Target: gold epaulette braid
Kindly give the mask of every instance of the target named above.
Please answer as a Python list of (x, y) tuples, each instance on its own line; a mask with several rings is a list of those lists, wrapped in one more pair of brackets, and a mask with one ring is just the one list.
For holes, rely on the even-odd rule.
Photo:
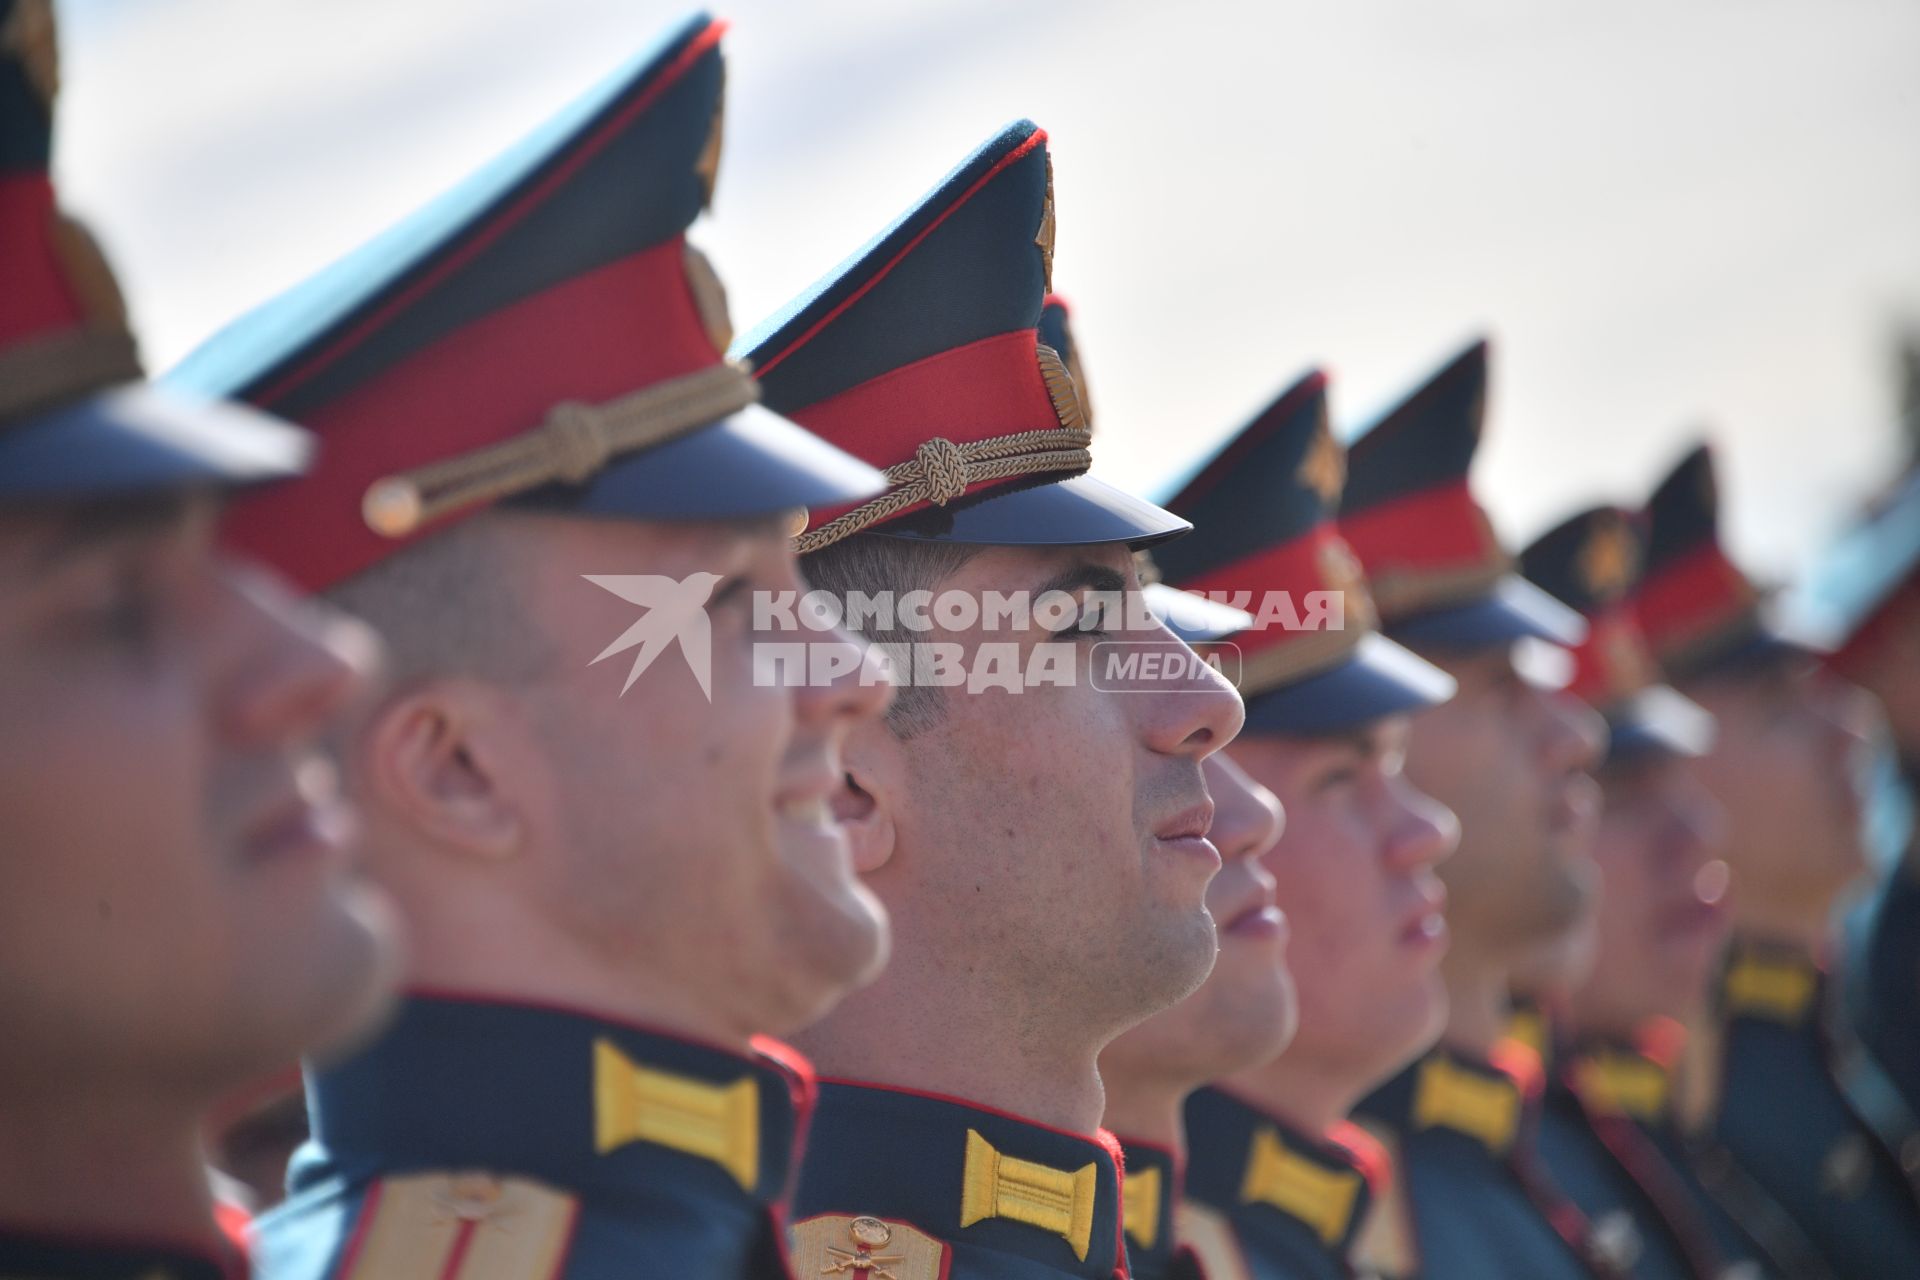
[(362, 502), (363, 519), (373, 531), (392, 538), (407, 536), (422, 524), (461, 507), (508, 497), (554, 482), (582, 484), (619, 455), (664, 443), (758, 402), (759, 386), (744, 363), (723, 362), (599, 405), (568, 402), (553, 406), (541, 426), (486, 447), (378, 480), (367, 489)]
[(1091, 467), (1091, 433), (1083, 428), (1061, 428), (1024, 431), (960, 445), (938, 436), (919, 445), (912, 460), (886, 468), (885, 475), (891, 486), (885, 493), (815, 529), (808, 530), (794, 540), (795, 551), (804, 556), (889, 518), (907, 507), (924, 501), (940, 507), (963, 495), (972, 483), (1040, 473), (1079, 473)]

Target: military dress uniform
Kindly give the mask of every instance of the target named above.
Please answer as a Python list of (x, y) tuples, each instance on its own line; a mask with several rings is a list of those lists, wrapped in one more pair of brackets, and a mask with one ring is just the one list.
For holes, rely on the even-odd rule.
[[(1899, 1159), (1910, 1181), (1920, 1174), (1920, 831), (1908, 830), (1904, 851), (1891, 861), (1865, 910), (1852, 916), (1840, 975), (1845, 983), (1845, 1019), (1836, 1036), (1846, 1057), (1842, 1072), (1852, 1101)], [(1828, 665), (1845, 677), (1855, 663), (1876, 649), (1889, 619), (1920, 592), (1920, 469), (1913, 469), (1825, 554), (1797, 600), (1804, 626), (1823, 635), (1834, 647)], [(1920, 794), (1920, 761), (1909, 756), (1896, 762), (1908, 802)]]
[(1361, 1102), (1355, 1120), (1388, 1149), (1396, 1176), (1394, 1190), (1379, 1206), (1359, 1250), (1360, 1261), (1387, 1276), (1466, 1277), (1618, 1277), (1629, 1275), (1620, 1239), (1596, 1234), (1595, 1226), (1548, 1174), (1538, 1148), (1546, 1079), (1539, 1059), (1517, 1042), (1503, 1040), (1486, 1059), (1439, 1046)]
[[(1343, 734), (1387, 716), (1424, 710), (1452, 696), (1452, 678), (1378, 633), (1367, 585), (1334, 523), (1345, 465), (1329, 426), (1326, 377), (1313, 371), (1291, 385), (1239, 432), (1168, 503), (1197, 524), (1196, 532), (1154, 553), (1169, 584), (1260, 608), (1282, 598), (1305, 610), (1313, 593), (1333, 593), (1341, 602), (1340, 616), (1295, 626), (1273, 616), (1233, 636), (1249, 734), (1308, 736)], [(1352, 1275), (1347, 1255), (1372, 1196), (1387, 1174), (1372, 1141), (1343, 1127), (1340, 1134), (1311, 1135), (1220, 1090), (1202, 1089), (1190, 1097), (1185, 1112), (1188, 1148), (1185, 1197), (1174, 1218), (1177, 1240), (1193, 1252), (1211, 1278)]]
[(1551, 1045), (1557, 1033), (1554, 1024), (1554, 1013), (1540, 997), (1531, 992), (1517, 992), (1510, 997), (1508, 1014), (1503, 1038), (1514, 1041), (1533, 1053), (1546, 1063), (1553, 1051)]
[[(1654, 1139), (1654, 1130), (1669, 1123), (1667, 1071), (1644, 1050), (1605, 1040), (1557, 1044), (1550, 1032), (1542, 1038), (1548, 1080), (1540, 1133), (1540, 1153), (1555, 1182), (1594, 1224), (1594, 1234), (1633, 1275), (1648, 1277), (1756, 1277), (1771, 1274), (1763, 1253), (1698, 1186), (1683, 1158)], [(1584, 615), (1588, 636), (1576, 650), (1569, 690), (1603, 714), (1609, 728), (1608, 766), (1654, 758), (1696, 758), (1711, 745), (1714, 727), (1709, 713), (1664, 683), (1630, 606), (1644, 560), (1644, 535), (1631, 514), (1613, 507), (1594, 507), (1563, 520), (1521, 553), (1526, 577)]]
[(1482, 339), (1471, 344), (1351, 443), (1338, 527), (1359, 559), (1377, 604), (1384, 632), (1415, 650), (1470, 654), (1528, 639), (1564, 646), (1579, 645), (1587, 631), (1577, 613), (1519, 575), (1471, 490), (1470, 469), (1483, 435), (1489, 377), (1490, 344)]
[(899, 1277), (1112, 1277), (1126, 1274), (1121, 1232), (1120, 1145), (1109, 1134), (1073, 1134), (956, 1099), (869, 1084), (825, 1081), (794, 1201), (791, 1246), (796, 1276), (890, 1274)]
[(295, 1159), (285, 1206), (260, 1220), (256, 1260), (262, 1275), (373, 1280), (404, 1276), (523, 1277), (606, 1275), (783, 1276), (779, 1207), (813, 1086), (803, 1061), (773, 1045), (750, 1057), (588, 1013), (513, 1002), (415, 995), (372, 1049), (315, 1076), (309, 1089), (313, 1142)]
[[(1677, 1120), (1677, 1045), (1685, 1031), (1664, 1023), (1632, 1044), (1601, 1039), (1567, 1043), (1546, 1007), (1530, 997), (1517, 997), (1508, 1023), (1507, 1036), (1541, 1057), (1548, 1072), (1547, 1113), (1577, 1104), (1592, 1135), (1613, 1153), (1622, 1171), (1660, 1198), (1688, 1197), (1704, 1217), (1718, 1251), (1718, 1274), (1738, 1280), (1774, 1276), (1826, 1280), (1829, 1274), (1816, 1251), (1782, 1208), (1749, 1180), (1737, 1188), (1709, 1189), (1699, 1177), (1692, 1152)], [(1638, 1127), (1639, 1135), (1621, 1131), (1623, 1121)]]
[(0, 1272), (10, 1280), (242, 1280), (248, 1274), (244, 1260), (221, 1241), (205, 1244), (157, 1240), (146, 1241), (90, 1236), (78, 1237), (0, 1226)]
[[(54, 105), (59, 75), (53, 8), (46, 0), (0, 0), (0, 270), (0, 515), (18, 515), (208, 491), (227, 492), (298, 474), (306, 465), (312, 442), (306, 432), (243, 406), (172, 394), (147, 382), (113, 271), (84, 227), (61, 212), (50, 176)], [(112, 1280), (235, 1280), (246, 1265), (209, 1220), (189, 1238), (153, 1239), (118, 1233), (54, 1232), (35, 1222), (0, 1221), (0, 1275), (15, 1279), (67, 1277)]]
[[(1197, 524), (1196, 533), (1154, 551), (1155, 560), (1169, 585), (1248, 607), (1287, 600), (1298, 617), (1258, 616), (1250, 629), (1233, 636), (1247, 718), (1244, 732), (1299, 736), (1338, 735), (1390, 715), (1424, 710), (1446, 700), (1455, 691), (1453, 679), (1379, 633), (1372, 597), (1353, 553), (1334, 524), (1346, 462), (1329, 426), (1326, 375), (1314, 370), (1293, 383), (1232, 438), (1169, 502), (1169, 507)], [(1320, 592), (1340, 602), (1339, 614), (1313, 615), (1308, 597)]]
[[(1193, 647), (1218, 643), (1251, 626), (1253, 616), (1222, 602), (1176, 588), (1165, 581), (1150, 549), (1136, 550), (1135, 561), (1147, 610), (1180, 639)], [(1089, 433), (1095, 428), (1092, 402), (1079, 350), (1071, 328), (1071, 307), (1063, 296), (1051, 292), (1044, 300), (1037, 331), (1039, 343), (1056, 352), (1075, 384), (1083, 420)], [(1145, 1143), (1140, 1154), (1143, 1161), (1156, 1164), (1161, 1147)], [(1134, 1146), (1121, 1134), (1130, 1172), (1135, 1167)], [(1130, 1256), (1138, 1256), (1130, 1244)], [(1142, 1274), (1136, 1265), (1136, 1278)]]
[[(1841, 1047), (1841, 1072), (1851, 1102), (1898, 1160), (1910, 1184), (1920, 1180), (1920, 835), (1911, 836), (1903, 855), (1887, 870), (1869, 903), (1856, 941), (1846, 949), (1842, 977), (1850, 982), (1834, 1038)], [(1920, 766), (1909, 766), (1901, 780), (1909, 795), (1920, 795)]]
[[(988, 545), (1152, 545), (1188, 529), (1186, 521), (1089, 476), (1091, 436), (1075, 382), (1059, 352), (1039, 340), (1037, 329), (1050, 280), (1055, 227), (1046, 133), (1024, 120), (998, 133), (872, 242), (741, 343), (771, 406), (887, 472), (892, 487), (877, 499), (857, 504), (817, 504), (796, 544), (804, 557), (853, 534)], [(793, 1200), (791, 1244), (797, 1274), (900, 1280), (973, 1277), (1112, 1276), (1123, 1273), (1120, 1147), (1110, 1134), (1065, 1132), (973, 1102), (857, 1079), (824, 1080)]]
[(47, 0), (0, 0), (0, 213), (7, 233), (0, 240), (5, 286), (0, 292), (0, 505), (11, 513), (68, 503), (140, 499), (207, 488), (227, 491), (296, 475), (307, 467), (313, 446), (309, 433), (246, 406), (170, 391), (147, 381), (114, 273), (86, 228), (60, 210), (50, 175), (55, 99), (59, 74), (53, 11)]
[(1123, 1242), (1131, 1280), (1201, 1280), (1206, 1274), (1190, 1245), (1183, 1238), (1175, 1222), (1183, 1208), (1184, 1168), (1177, 1152), (1163, 1145), (1120, 1136), (1123, 1157), (1122, 1210)]
[[(1388, 1275), (1577, 1276), (1619, 1274), (1610, 1246), (1546, 1172), (1537, 1146), (1546, 1079), (1537, 1056), (1510, 1042), (1489, 1059), (1439, 1046), (1361, 1104), (1355, 1118), (1386, 1146), (1397, 1178), (1362, 1240), (1361, 1258)], [(1580, 615), (1519, 575), (1471, 491), (1469, 470), (1482, 438), (1488, 383), (1489, 344), (1473, 342), (1352, 443), (1339, 521), (1375, 592), (1385, 632), (1418, 652), (1465, 654), (1507, 649), (1522, 639), (1574, 647), (1587, 637)]]
[(1717, 986), (1713, 1028), (1687, 1066), (1705, 1077), (1704, 1116), (1693, 1140), (1701, 1179), (1731, 1201), (1750, 1183), (1790, 1214), (1799, 1232), (1812, 1241), (1829, 1272), (1842, 1277), (1903, 1274), (1920, 1262), (1920, 1233), (1911, 1191), (1896, 1160), (1851, 1105), (1834, 1077), (1828, 1019), (1837, 1016), (1831, 983), (1815, 961), (1798, 948), (1751, 938), (1736, 938)]
[(1691, 1206), (1710, 1234), (1712, 1254), (1687, 1225), (1687, 1252), (1708, 1264), (1704, 1273), (1739, 1279), (1776, 1276), (1821, 1280), (1831, 1274), (1810, 1241), (1781, 1206), (1755, 1184), (1722, 1179), (1712, 1188), (1700, 1177), (1694, 1152), (1678, 1122), (1676, 1092), (1677, 1058), (1672, 1050), (1644, 1040), (1635, 1043), (1601, 1040), (1568, 1047), (1556, 1058), (1555, 1089), (1549, 1093), (1549, 1107), (1576, 1105), (1586, 1125), (1614, 1156), (1621, 1169), (1658, 1205), (1681, 1203)]
[[(326, 460), (271, 505), (241, 504), (228, 535), (314, 589), (334, 586), (470, 513), (498, 506), (561, 518), (657, 521), (759, 517), (872, 495), (880, 474), (763, 408), (752, 376), (722, 356), (731, 333), (718, 280), (685, 233), (710, 198), (719, 153), (722, 81), (719, 23), (688, 19), (489, 167), (357, 253), (223, 330), (172, 375), (181, 384), (221, 390), (285, 413), (323, 436)], [(268, 1277), (785, 1277), (779, 1217), (810, 1089), (798, 1057), (773, 1045), (753, 1054), (724, 1050), (583, 1008), (550, 1007), (476, 991), (410, 992), (391, 1028), (358, 1055), (310, 1074), (313, 1139), (293, 1160), (288, 1201), (259, 1220), (256, 1253)]]
[(1357, 1275), (1350, 1257), (1375, 1192), (1390, 1177), (1383, 1150), (1363, 1131), (1348, 1123), (1325, 1135), (1311, 1135), (1220, 1088), (1205, 1088), (1190, 1095), (1184, 1112), (1191, 1153), (1179, 1223), (1181, 1237), (1200, 1259), (1209, 1280), (1350, 1280)]
[[(1698, 1168), (1710, 1187), (1721, 1181), (1755, 1184), (1789, 1213), (1837, 1276), (1899, 1275), (1920, 1266), (1920, 1205), (1895, 1153), (1871, 1126), (1849, 1091), (1849, 1033), (1821, 958), (1770, 938), (1735, 935), (1717, 990), (1712, 1024), (1689, 1045), (1688, 1073), (1699, 1085), (1695, 1141), (1704, 1149)], [(1648, 551), (1645, 578), (1635, 597), (1635, 612), (1661, 664), (1676, 680), (1734, 674), (1771, 663), (1812, 661), (1810, 652), (1762, 622), (1756, 589), (1722, 549), (1718, 533), (1718, 494), (1710, 450), (1703, 445), (1690, 452), (1658, 486), (1646, 509)]]
[(1187, 532), (1189, 522), (1089, 475), (1091, 432), (1077, 381), (1061, 354), (1038, 337), (1050, 284), (1056, 229), (1048, 136), (1035, 123), (1020, 120), (975, 150), (934, 189), (858, 253), (735, 344), (758, 378), (768, 405), (895, 477), (888, 492), (866, 504), (815, 507), (795, 546), (805, 556), (857, 532), (895, 538), (989, 545), (1157, 545)]
[[(1164, 1145), (1118, 1133), (1123, 1155), (1122, 1201), (1124, 1246), (1131, 1280), (1199, 1280), (1206, 1273), (1178, 1225), (1189, 1209), (1184, 1200), (1184, 1167), (1178, 1152)], [(1149, 550), (1134, 553), (1146, 606), (1169, 630), (1188, 644), (1199, 648), (1224, 641), (1253, 624), (1253, 615), (1214, 600), (1175, 588), (1165, 582)], [(1091, 432), (1094, 422), (1090, 395), (1066, 299), (1052, 293), (1045, 299), (1038, 327), (1039, 341), (1057, 352), (1075, 382), (1084, 418)]]

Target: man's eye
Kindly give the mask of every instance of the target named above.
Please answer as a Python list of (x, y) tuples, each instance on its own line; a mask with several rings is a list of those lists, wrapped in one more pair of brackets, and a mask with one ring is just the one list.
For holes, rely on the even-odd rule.
[(81, 624), (88, 635), (103, 642), (130, 650), (144, 652), (155, 642), (159, 626), (160, 604), (154, 588), (145, 575), (136, 569), (123, 569), (115, 574), (113, 580), (100, 599), (88, 608)]
[(1110, 629), (1112, 618), (1112, 607), (1109, 601), (1099, 599), (1086, 601), (1081, 606), (1074, 624), (1070, 629), (1075, 635), (1103, 635)]
[(1359, 770), (1352, 766), (1341, 766), (1329, 770), (1320, 778), (1319, 789), (1324, 791), (1355, 785), (1359, 779)]

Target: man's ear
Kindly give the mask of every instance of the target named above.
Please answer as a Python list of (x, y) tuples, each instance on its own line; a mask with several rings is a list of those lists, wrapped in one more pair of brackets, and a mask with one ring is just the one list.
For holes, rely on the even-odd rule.
[(367, 774), (384, 805), (417, 831), (452, 851), (492, 860), (510, 859), (522, 850), (527, 832), (527, 820), (512, 790), (502, 784), (512, 774), (507, 765), (509, 746), (503, 735), (508, 731), (475, 689), (449, 682), (433, 684), (392, 701), (376, 715), (365, 742)]
[(883, 721), (855, 728), (844, 747), (843, 782), (831, 798), (832, 812), (847, 834), (855, 872), (867, 876), (887, 864), (894, 853), (897, 833), (895, 815), (900, 796), (897, 743)]

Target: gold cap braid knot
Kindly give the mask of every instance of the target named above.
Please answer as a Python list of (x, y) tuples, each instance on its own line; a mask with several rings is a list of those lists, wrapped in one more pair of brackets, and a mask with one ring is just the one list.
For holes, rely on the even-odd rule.
[(892, 487), (886, 493), (816, 528), (808, 529), (793, 541), (796, 553), (806, 555), (881, 522), (921, 502), (943, 506), (963, 495), (970, 485), (995, 480), (1041, 474), (1079, 474), (1091, 466), (1090, 433), (1062, 428), (1025, 431), (962, 444), (937, 437), (918, 446), (912, 460), (886, 468), (885, 474)]
[(796, 553), (806, 555), (888, 519), (922, 501), (940, 508), (965, 495), (969, 486), (983, 482), (1042, 474), (1077, 474), (1091, 467), (1091, 433), (1075, 381), (1056, 351), (1044, 344), (1036, 344), (1036, 360), (1059, 427), (1026, 430), (959, 444), (940, 436), (917, 445), (913, 459), (884, 468), (890, 490), (819, 527), (806, 530), (793, 540)]
[(427, 521), (461, 508), (508, 498), (550, 483), (583, 484), (617, 457), (660, 445), (743, 409), (758, 400), (758, 385), (743, 365), (722, 362), (651, 386), (604, 404), (565, 402), (553, 406), (540, 426), (489, 445), (376, 480), (362, 497), (363, 519), (374, 532), (393, 538), (408, 536)]
[(914, 455), (920, 476), (926, 487), (926, 499), (937, 506), (942, 506), (965, 493), (969, 480), (968, 462), (957, 444), (943, 437), (935, 437), (918, 446)]
[(611, 451), (604, 432), (589, 406), (571, 401), (556, 405), (550, 410), (546, 423), (554, 456), (552, 464), (556, 479), (572, 484), (582, 483), (596, 473), (609, 458)]

